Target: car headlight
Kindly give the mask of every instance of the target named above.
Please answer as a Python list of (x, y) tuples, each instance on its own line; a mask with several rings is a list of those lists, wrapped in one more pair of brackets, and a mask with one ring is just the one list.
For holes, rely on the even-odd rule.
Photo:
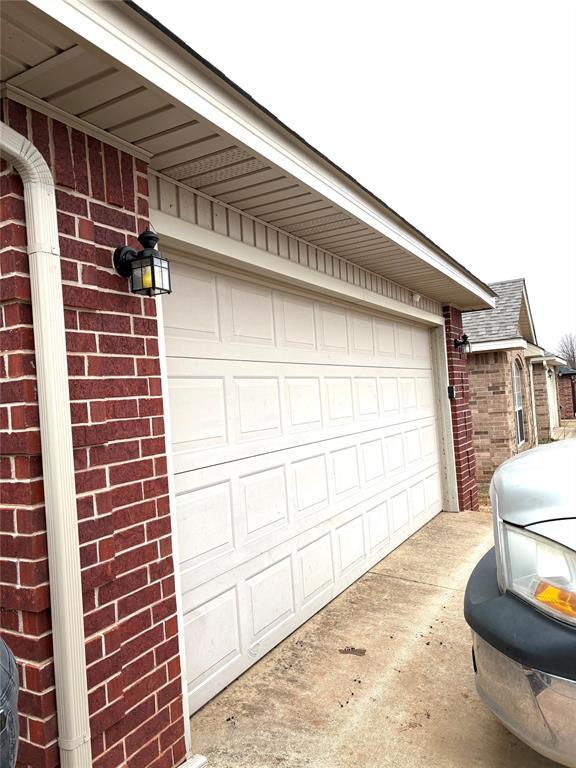
[(532, 604), (542, 611), (560, 620), (576, 626), (576, 552), (541, 536), (500, 522), (500, 553), (502, 569), (500, 573), (506, 589)]

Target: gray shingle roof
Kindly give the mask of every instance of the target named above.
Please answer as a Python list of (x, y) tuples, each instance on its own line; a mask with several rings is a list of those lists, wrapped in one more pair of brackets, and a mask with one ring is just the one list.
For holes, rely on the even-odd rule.
[(471, 341), (476, 343), (509, 339), (522, 336), (535, 343), (535, 338), (530, 338), (531, 334), (525, 337), (520, 328), (525, 325), (523, 316), (530, 311), (524, 304), (523, 298), (525, 289), (525, 282), (523, 278), (519, 279), (491, 283), (490, 287), (497, 293), (495, 309), (463, 313), (463, 324), (464, 332), (469, 336)]

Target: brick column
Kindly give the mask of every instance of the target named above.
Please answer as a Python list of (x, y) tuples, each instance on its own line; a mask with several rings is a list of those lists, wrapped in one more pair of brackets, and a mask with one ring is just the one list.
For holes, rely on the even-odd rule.
[(547, 384), (547, 372), (542, 363), (533, 365), (534, 398), (538, 437), (540, 443), (549, 441), (551, 436), (550, 429), (550, 419)]
[(573, 390), (573, 377), (568, 375), (557, 376), (558, 393), (560, 413), (561, 419), (573, 419), (576, 415), (576, 405)]
[(451, 400), (451, 411), (459, 503), (461, 509), (478, 509), (475, 454), (473, 443), (473, 425), (469, 399), (469, 387), (467, 363), (467, 356), (454, 348), (454, 339), (462, 337), (462, 315), (460, 311), (451, 306), (444, 306), (443, 311), (447, 350), (449, 384), (456, 387), (456, 398)]
[[(7, 99), (3, 104), (3, 120), (32, 141), (45, 157), (55, 176), (67, 341), (85, 627), (93, 760), (95, 768), (159, 766), (167, 768), (181, 764), (185, 755), (174, 575), (155, 300), (130, 294), (128, 281), (118, 276), (112, 268), (112, 252), (117, 245), (137, 245), (136, 235), (148, 225), (147, 164), (111, 146)], [(21, 679), (19, 767), (50, 768), (59, 765), (58, 724), (54, 688), (49, 582), (31, 307), (22, 184), (13, 168), (2, 166), (1, 230), (2, 350), (0, 361), (3, 379), (0, 418), (2, 496), (0, 512), (0, 621), (2, 635), (17, 657)]]

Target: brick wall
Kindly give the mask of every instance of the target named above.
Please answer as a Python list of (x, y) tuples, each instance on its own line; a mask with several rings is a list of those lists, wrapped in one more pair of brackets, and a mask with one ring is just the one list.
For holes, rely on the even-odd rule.
[(451, 409), (455, 455), (459, 503), (461, 509), (478, 509), (478, 499), (476, 477), (476, 463), (472, 435), (473, 426), (469, 398), (469, 387), (467, 361), (467, 356), (456, 350), (454, 346), (454, 339), (462, 337), (462, 316), (460, 311), (451, 306), (447, 306), (442, 308), (444, 317), (447, 349), (449, 384), (456, 387), (456, 398), (451, 400)]
[[(478, 484), (488, 484), (495, 469), (504, 461), (516, 453), (526, 450), (534, 444), (534, 434), (528, 366), (521, 352), (502, 350), (470, 354), (468, 361), (470, 389), (470, 399), (474, 428), (474, 444), (476, 452), (476, 466)], [(518, 446), (517, 440), (513, 392), (513, 365), (516, 360), (520, 363), (525, 441), (522, 446)]]
[(566, 375), (557, 377), (558, 392), (560, 413), (561, 419), (571, 419), (576, 418), (576, 394), (574, 388), (574, 383), (575, 377)]
[[(3, 103), (3, 120), (38, 146), (55, 176), (67, 340), (85, 626), (92, 746), (95, 768), (179, 765), (184, 757), (184, 731), (160, 373), (155, 302), (129, 293), (129, 284), (112, 270), (112, 249), (121, 244), (137, 244), (134, 236), (148, 225), (148, 186), (146, 165), (115, 148), (8, 100)], [(2, 347), (1, 468), (2, 475), (0, 601), (1, 634), (17, 656), (21, 678), (19, 766), (50, 767), (58, 765), (57, 720), (55, 703), (42, 472), (22, 184), (17, 174), (5, 164), (2, 169), (1, 226)]]

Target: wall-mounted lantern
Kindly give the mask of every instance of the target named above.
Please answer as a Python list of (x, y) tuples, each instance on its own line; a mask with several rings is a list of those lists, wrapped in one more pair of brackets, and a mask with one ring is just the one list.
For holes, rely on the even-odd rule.
[(170, 266), (168, 261), (156, 248), (159, 238), (156, 233), (150, 230), (146, 230), (139, 235), (138, 240), (144, 248), (139, 252), (128, 246), (119, 247), (115, 251), (113, 259), (115, 268), (120, 275), (131, 280), (131, 289), (133, 293), (151, 296), (171, 292)]
[(454, 339), (454, 345), (455, 349), (465, 354), (471, 354), (471, 343), (468, 336), (464, 333), (462, 336), (462, 339), (457, 339), (459, 338)]
[(548, 367), (547, 372), (548, 378), (552, 379), (554, 374), (553, 371), (554, 370), (550, 367)]

